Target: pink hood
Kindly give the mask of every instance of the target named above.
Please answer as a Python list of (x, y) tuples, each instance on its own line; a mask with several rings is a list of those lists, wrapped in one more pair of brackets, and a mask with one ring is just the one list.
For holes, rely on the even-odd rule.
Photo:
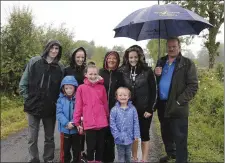
[(76, 95), (75, 109), (74, 116), (74, 122), (76, 126), (79, 126), (81, 122), (80, 120), (83, 115), (83, 125), (85, 130), (90, 129), (100, 129), (108, 126), (109, 109), (108, 108), (107, 94), (104, 85), (104, 80), (102, 79), (96, 82), (97, 83), (91, 83), (86, 77), (84, 80), (84, 84), (80, 85), (77, 90)]

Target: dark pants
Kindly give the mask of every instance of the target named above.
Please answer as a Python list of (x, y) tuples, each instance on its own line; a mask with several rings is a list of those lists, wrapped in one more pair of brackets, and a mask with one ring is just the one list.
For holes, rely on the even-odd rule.
[(104, 128), (99, 130), (95, 130), (89, 129), (91, 130), (86, 130), (86, 135), (87, 151), (87, 160), (90, 161), (94, 161), (92, 160), (98, 161), (102, 161), (103, 157), (104, 147), (105, 129), (106, 128)]
[(30, 114), (27, 114), (28, 122), (28, 142), (29, 158), (29, 162), (40, 162), (39, 156), (38, 143), (38, 135), (40, 127), (40, 121), (42, 120), (44, 128), (45, 139), (44, 144), (44, 149), (43, 158), (45, 162), (50, 161), (52, 161), (54, 158), (55, 145), (54, 140), (54, 134), (56, 118), (55, 116), (42, 118), (37, 117)]
[(107, 129), (106, 127), (105, 140), (104, 146), (103, 161), (105, 163), (110, 162), (114, 162), (115, 156), (115, 146), (114, 139), (112, 135), (109, 126)]
[(61, 141), (64, 143), (61, 143), (61, 152), (63, 152), (63, 154), (61, 154), (62, 158), (61, 157), (61, 162), (66, 163), (70, 163), (72, 158), (71, 153), (71, 147), (72, 149), (73, 160), (72, 163), (78, 163), (80, 159), (81, 149), (81, 136), (78, 134), (68, 134), (62, 133), (63, 136), (61, 136)]
[(179, 163), (187, 162), (188, 156), (187, 146), (188, 128), (188, 118), (165, 118), (164, 116), (166, 101), (159, 101), (158, 106), (158, 116), (160, 123), (161, 129), (161, 133), (166, 152), (168, 156), (176, 156), (176, 162)]

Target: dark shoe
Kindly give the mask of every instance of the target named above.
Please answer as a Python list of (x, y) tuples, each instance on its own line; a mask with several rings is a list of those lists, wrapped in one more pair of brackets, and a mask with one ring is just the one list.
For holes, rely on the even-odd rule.
[(162, 163), (166, 163), (174, 159), (176, 159), (176, 157), (172, 155), (173, 156), (167, 156), (169, 155), (165, 156), (161, 158), (160, 158), (159, 162)]

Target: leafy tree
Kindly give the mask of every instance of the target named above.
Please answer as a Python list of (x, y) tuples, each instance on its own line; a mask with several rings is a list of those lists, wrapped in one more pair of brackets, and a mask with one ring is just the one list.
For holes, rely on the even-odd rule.
[(76, 48), (81, 47), (82, 47), (86, 50), (87, 54), (87, 58), (90, 59), (92, 56), (94, 52), (95, 46), (95, 42), (93, 41), (89, 42), (84, 40), (79, 40), (75, 43), (75, 47), (78, 47)]
[(208, 62), (209, 58), (208, 51), (206, 47), (204, 47), (198, 52), (197, 61), (197, 65), (200, 67), (206, 67), (204, 68), (208, 67)]
[(107, 47), (99, 46), (97, 46), (94, 51), (94, 53), (91, 59), (91, 60), (95, 62), (98, 67), (101, 68), (103, 66), (103, 62), (105, 55), (106, 54), (108, 50)]
[(75, 46), (75, 42), (73, 41), (74, 37), (74, 33), (70, 31), (65, 27), (63, 26), (66, 24), (61, 24), (59, 28), (53, 28), (52, 25), (50, 25), (47, 27), (44, 26), (40, 27), (39, 28), (39, 29), (41, 32), (40, 38), (43, 48), (50, 39), (54, 39), (59, 40), (62, 46), (62, 55), (61, 62), (64, 64), (68, 64), (69, 60), (69, 54), (74, 47)]
[(116, 46), (113, 46), (112, 50), (117, 51), (119, 54), (121, 58), (123, 56), (125, 51), (125, 47), (123, 45), (117, 46), (119, 45), (114, 45)]
[(208, 33), (203, 35), (203, 39), (204, 37), (206, 40), (204, 43), (205, 47), (208, 49), (209, 53), (209, 67), (210, 69), (214, 67), (215, 61), (215, 57), (219, 55), (218, 49), (220, 44), (220, 42), (216, 42), (216, 37), (219, 32), (219, 30), (221, 26), (224, 22), (224, 1), (218, 1), (220, 0), (212, 1), (196, 1), (190, 0), (182, 1), (166, 0), (166, 3), (176, 3), (182, 6), (191, 10), (205, 18), (207, 18), (209, 21), (214, 27), (209, 29), (209, 31)]
[(2, 27), (1, 36), (2, 36), (1, 41), (1, 78), (0, 87), (1, 91), (5, 92), (5, 91), (14, 93), (18, 94), (18, 85), (25, 66), (27, 62), (31, 57), (39, 54), (42, 47), (41, 47), (38, 39), (39, 33), (35, 26), (33, 21), (34, 19), (31, 10), (27, 7), (20, 8), (14, 6), (12, 11), (9, 15), (8, 19), (8, 23)]
[[(153, 39), (149, 41), (146, 48), (147, 48), (150, 56), (150, 58), (152, 58), (155, 63), (157, 62), (158, 58), (158, 49), (159, 41), (155, 39)], [(166, 54), (166, 40), (162, 39), (160, 39), (160, 57), (165, 56)]]

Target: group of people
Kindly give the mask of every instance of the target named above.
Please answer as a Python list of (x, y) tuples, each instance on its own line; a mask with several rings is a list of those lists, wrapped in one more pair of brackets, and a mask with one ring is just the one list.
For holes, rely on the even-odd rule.
[[(171, 159), (176, 159), (177, 163), (188, 162), (187, 140), (188, 130), (188, 102), (193, 98), (197, 91), (198, 87), (198, 83), (195, 65), (192, 61), (181, 54), (180, 46), (180, 42), (178, 38), (169, 38), (167, 41), (168, 55), (159, 59), (154, 70), (146, 64), (142, 48), (137, 45), (131, 46), (124, 52), (122, 64), (120, 66), (120, 57), (117, 51), (111, 51), (106, 53), (103, 63), (103, 67), (99, 70), (94, 62), (86, 63), (87, 57), (86, 50), (82, 47), (73, 50), (71, 54), (70, 65), (65, 68), (59, 61), (62, 54), (62, 48), (59, 41), (55, 40), (49, 41), (46, 46), (42, 55), (31, 58), (21, 78), (19, 86), (21, 95), (24, 97), (24, 110), (27, 114), (28, 120), (28, 138), (29, 162), (40, 162), (38, 148), (38, 135), (41, 119), (43, 123), (45, 135), (43, 158), (45, 162), (53, 162), (55, 149), (54, 136), (55, 122), (58, 121), (58, 129), (60, 133), (60, 161), (66, 163), (73, 162), (75, 163), (80, 162), (82, 156), (85, 155), (88, 162), (115, 162), (115, 143), (117, 148), (118, 158), (118, 162), (131, 162), (131, 160), (138, 162), (138, 158), (137, 154), (139, 137), (141, 140), (141, 145), (142, 155), (141, 162), (147, 162), (149, 153), (150, 143), (149, 131), (154, 111), (157, 109), (161, 129), (161, 133), (167, 155), (159, 160), (162, 162), (167, 162)], [(83, 147), (86, 141), (86, 149)]]

